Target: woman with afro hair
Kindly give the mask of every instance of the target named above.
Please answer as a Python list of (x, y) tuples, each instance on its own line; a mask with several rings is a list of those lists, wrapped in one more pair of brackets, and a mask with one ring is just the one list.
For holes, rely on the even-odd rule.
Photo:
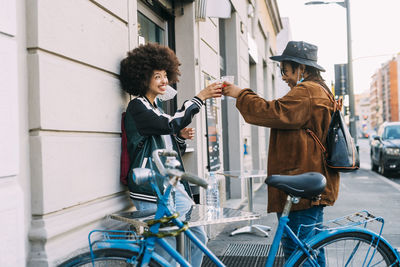
[[(141, 45), (128, 53), (127, 57), (120, 62), (120, 81), (122, 89), (131, 95), (135, 96), (129, 103), (126, 111), (125, 122), (128, 150), (131, 164), (130, 169), (138, 167), (149, 167), (148, 157), (154, 149), (166, 148), (175, 150), (179, 154), (178, 159), (183, 170), (181, 155), (186, 149), (185, 139), (194, 139), (194, 128), (186, 128), (191, 122), (194, 115), (198, 113), (206, 99), (214, 97), (220, 97), (222, 92), (222, 83), (214, 83), (206, 87), (190, 100), (185, 101), (182, 107), (172, 116), (166, 114), (157, 106), (156, 99), (167, 91), (168, 84), (178, 82), (179, 70), (180, 63), (175, 54), (170, 48), (156, 44), (149, 43), (145, 45)], [(145, 210), (156, 209), (157, 198), (150, 185), (136, 185), (132, 179), (128, 179), (128, 187), (130, 191), (130, 196), (136, 208), (141, 211)], [(188, 182), (180, 181), (176, 188), (173, 199), (177, 212), (184, 214), (190, 209), (193, 203), (191, 191)], [(201, 250), (192, 244), (191, 249), (191, 266), (201, 266), (203, 256)], [(192, 232), (204, 243), (208, 240), (203, 227), (191, 227)], [(156, 252), (172, 263), (174, 259), (168, 255), (162, 248), (156, 245)], [(175, 248), (177, 242), (173, 236), (165, 239)], [(164, 181), (156, 181), (162, 192), (164, 188)]]

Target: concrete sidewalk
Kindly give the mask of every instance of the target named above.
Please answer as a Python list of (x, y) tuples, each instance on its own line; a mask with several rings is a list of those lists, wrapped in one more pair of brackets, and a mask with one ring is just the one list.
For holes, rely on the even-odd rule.
[[(325, 208), (325, 220), (332, 219), (356, 212), (362, 210), (367, 210), (374, 215), (383, 217), (385, 220), (385, 225), (383, 235), (393, 246), (399, 248), (400, 244), (400, 186), (389, 180), (373, 172), (366, 168), (352, 173), (341, 174), (341, 183), (339, 197), (334, 206)], [(259, 224), (271, 226), (272, 230), (269, 237), (263, 237), (253, 234), (241, 234), (234, 236), (228, 236), (232, 231), (249, 223), (247, 222), (241, 222), (216, 226), (220, 232), (216, 237), (209, 241), (208, 246), (217, 256), (221, 256), (225, 254), (226, 250), (230, 244), (271, 244), (277, 224), (277, 218), (275, 213), (267, 214), (266, 210), (267, 202), (267, 188), (264, 183), (254, 194), (254, 211), (262, 214), (261, 219), (254, 221), (254, 224)], [(236, 201), (236, 207), (230, 205), (230, 208), (241, 208), (247, 211), (247, 203), (240, 203)], [(239, 264), (234, 267), (244, 266)]]

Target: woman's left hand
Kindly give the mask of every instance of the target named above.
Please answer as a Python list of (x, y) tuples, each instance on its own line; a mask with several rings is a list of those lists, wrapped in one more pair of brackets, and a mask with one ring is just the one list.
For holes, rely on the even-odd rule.
[(179, 136), (185, 139), (188, 139), (193, 140), (194, 138), (195, 132), (195, 128), (191, 128), (187, 127), (183, 129), (182, 129), (179, 134)]

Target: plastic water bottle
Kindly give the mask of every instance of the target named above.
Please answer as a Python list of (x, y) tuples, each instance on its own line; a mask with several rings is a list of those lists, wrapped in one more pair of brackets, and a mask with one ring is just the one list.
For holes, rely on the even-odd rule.
[(219, 211), (220, 205), (219, 191), (218, 184), (216, 177), (214, 172), (210, 172), (208, 176), (208, 187), (206, 191), (206, 203), (208, 207), (208, 212), (213, 212), (211, 213), (215, 214)]

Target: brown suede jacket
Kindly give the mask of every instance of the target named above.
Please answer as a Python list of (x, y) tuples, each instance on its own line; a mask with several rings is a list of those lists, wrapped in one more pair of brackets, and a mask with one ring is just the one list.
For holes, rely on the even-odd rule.
[[(238, 96), (236, 106), (247, 123), (271, 128), (268, 163), (268, 175), (277, 174), (291, 175), (309, 172), (319, 172), (327, 178), (327, 186), (319, 201), (313, 201), (306, 199), (301, 199), (299, 203), (292, 206), (292, 210), (303, 210), (315, 205), (333, 205), (338, 196), (340, 178), (337, 172), (327, 167), (320, 147), (305, 130), (307, 128), (313, 131), (326, 147), (326, 139), (328, 128), (333, 110), (333, 96), (326, 93), (323, 85), (313, 81), (304, 81), (291, 89), (289, 93), (277, 100), (267, 101), (259, 96), (249, 89), (242, 90)], [(269, 186), (268, 191), (268, 212), (282, 212), (287, 196), (284, 192)]]

